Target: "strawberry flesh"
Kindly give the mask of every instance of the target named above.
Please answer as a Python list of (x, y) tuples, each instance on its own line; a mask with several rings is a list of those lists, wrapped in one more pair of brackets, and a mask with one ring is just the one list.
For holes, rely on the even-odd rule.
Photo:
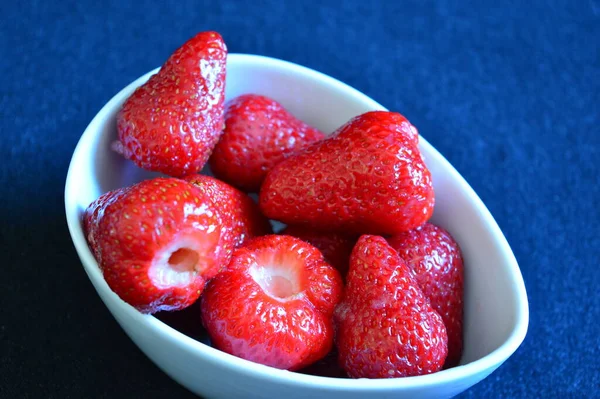
[(463, 339), (462, 329), (463, 321), (463, 260), (460, 248), (456, 242), (448, 232), (440, 227), (429, 223), (417, 228), (388, 238), (388, 242), (413, 271), (420, 288), (430, 301), (432, 306), (442, 317), (448, 333), (448, 355), (445, 366), (447, 368), (458, 364), (462, 355)]
[(260, 206), (266, 216), (287, 224), (298, 224), (324, 231), (334, 231), (346, 234), (393, 234), (414, 228), (426, 222), (432, 214), (434, 206), (434, 194), (431, 175), (424, 162), (417, 145), (416, 130), (406, 129), (408, 122), (402, 115), (390, 112), (374, 111), (356, 117), (340, 128), (329, 138), (311, 145), (302, 152), (282, 161), (269, 172), (262, 185), (259, 198)]
[(216, 275), (229, 260), (233, 243), (223, 231), (224, 222), (208, 196), (194, 186), (181, 180), (170, 178), (147, 180), (112, 194), (104, 196), (88, 208), (84, 217), (88, 232), (88, 241), (97, 258), (101, 270), (108, 285), (123, 300), (144, 313), (152, 313), (163, 310), (178, 310), (188, 306), (198, 299), (207, 281)]
[(215, 32), (203, 32), (196, 35), (173, 53), (158, 72), (132, 94), (125, 102), (117, 117), (117, 125), (119, 140), (112, 145), (115, 150), (136, 163), (139, 167), (177, 177), (199, 172), (207, 161), (222, 132), (224, 121), (223, 115), (227, 50), (221, 36)]
[(201, 305), (203, 322), (214, 346), (226, 352), (242, 358), (281, 369), (296, 370), (313, 363), (322, 358), (331, 350), (333, 342), (332, 312), (341, 295), (342, 285), (339, 273), (325, 261), (317, 249), (298, 239), (288, 236), (271, 235), (255, 238), (236, 250), (228, 267), (208, 284), (203, 296)]
[(210, 159), (211, 168), (214, 174), (225, 181), (246, 191), (257, 192), (268, 171), (277, 164), (291, 155), (300, 151), (308, 145), (325, 137), (323, 133), (300, 120), (295, 117), (276, 101), (265, 96), (253, 94), (247, 94), (238, 97), (229, 102), (226, 107), (225, 120), (225, 130)]
[(432, 308), (428, 300), (421, 291), (411, 271), (395, 250), (388, 245), (384, 238), (377, 236), (363, 235), (358, 241), (351, 255), (349, 272), (343, 298), (335, 312), (336, 328), (336, 342), (339, 352), (339, 362), (351, 378), (391, 378), (421, 375), (435, 372), (441, 369), (447, 354), (447, 334), (442, 319)]

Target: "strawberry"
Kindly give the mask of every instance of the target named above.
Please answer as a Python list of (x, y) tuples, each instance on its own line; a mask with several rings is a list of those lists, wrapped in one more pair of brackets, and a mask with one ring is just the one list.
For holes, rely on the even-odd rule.
[(198, 299), (207, 281), (215, 275), (229, 260), (232, 244), (223, 230), (223, 221), (208, 195), (189, 183), (173, 178), (158, 178), (144, 181), (130, 187), (108, 194), (87, 209), (84, 218), (88, 233), (88, 240), (94, 252), (98, 254), (99, 266), (109, 287), (125, 301), (143, 313), (152, 313), (163, 310), (176, 310), (185, 308)]
[(278, 234), (296, 237), (312, 245), (321, 251), (326, 261), (336, 268), (342, 276), (346, 275), (349, 265), (349, 259), (356, 240), (355, 238), (338, 233), (326, 233), (315, 231), (311, 229), (300, 226), (288, 226)]
[(324, 357), (331, 350), (333, 343), (333, 330), (332, 313), (341, 295), (342, 283), (338, 272), (325, 261), (318, 249), (292, 236), (269, 235), (252, 239), (243, 246), (235, 250), (229, 266), (208, 284), (201, 301), (202, 319), (214, 346), (226, 352), (242, 358), (281, 369), (296, 370), (309, 365)]
[(269, 172), (261, 188), (259, 201), (261, 209), (267, 217), (289, 224), (303, 224), (319, 230), (347, 233), (393, 234), (412, 229), (426, 222), (431, 216), (434, 206), (434, 192), (430, 173), (425, 164), (418, 149), (416, 131), (402, 115), (390, 112), (374, 111), (355, 117), (336, 131), (332, 137), (310, 146), (304, 151), (281, 162)]
[(297, 119), (276, 101), (264, 96), (253, 94), (247, 94), (238, 97), (229, 102), (226, 107), (225, 120), (225, 132), (216, 146), (210, 160), (211, 169), (216, 176), (229, 183), (245, 190), (257, 192), (268, 171), (274, 166), (289, 156), (297, 152), (309, 144), (324, 138), (324, 134), (318, 130)]
[(343, 297), (334, 314), (337, 328), (336, 337), (340, 364), (352, 378), (389, 378), (421, 375), (435, 372), (441, 369), (447, 354), (447, 334), (443, 322), (420, 289), (409, 267), (387, 243), (384, 238), (377, 236), (363, 235), (359, 239), (351, 255), (347, 284)]
[(223, 127), (224, 99), (227, 50), (221, 36), (215, 32), (203, 32), (196, 35), (173, 53), (158, 72), (132, 94), (125, 102), (117, 117), (118, 141), (113, 144), (113, 148), (142, 168), (178, 177), (198, 172), (207, 161), (222, 132)]
[(463, 344), (462, 340), (463, 308), (463, 259), (459, 246), (447, 231), (433, 224), (427, 223), (411, 231), (401, 233), (389, 238), (388, 242), (413, 271), (417, 282), (425, 295), (429, 299), (432, 306), (442, 317), (448, 333), (448, 355), (445, 368), (457, 365), (460, 360)]
[(193, 184), (210, 196), (223, 217), (228, 220), (223, 227), (224, 231), (232, 235), (231, 240), (235, 248), (243, 244), (251, 238), (272, 233), (272, 229), (270, 223), (262, 214), (257, 204), (248, 195), (224, 182), (210, 176), (195, 174), (183, 179)]

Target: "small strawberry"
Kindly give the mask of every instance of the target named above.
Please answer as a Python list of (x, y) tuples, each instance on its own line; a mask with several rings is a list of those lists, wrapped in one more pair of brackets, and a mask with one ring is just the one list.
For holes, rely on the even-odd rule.
[(417, 283), (430, 302), (434, 310), (442, 317), (448, 333), (448, 355), (445, 368), (457, 365), (461, 357), (463, 342), (462, 330), (463, 318), (463, 259), (459, 246), (447, 231), (433, 224), (427, 223), (417, 228), (391, 237), (387, 241), (414, 272)]
[(296, 370), (313, 363), (322, 358), (331, 350), (333, 342), (333, 331), (332, 314), (341, 294), (342, 288), (341, 278), (336, 270), (325, 262), (319, 250), (298, 239), (288, 236), (270, 235), (256, 238), (236, 250), (228, 267), (208, 284), (201, 301), (202, 319), (214, 346), (226, 352), (242, 358), (281, 369)]
[(257, 192), (268, 171), (284, 159), (310, 144), (325, 137), (323, 133), (296, 118), (277, 102), (267, 97), (254, 94), (247, 94), (236, 98), (227, 104), (225, 118), (225, 132), (216, 146), (210, 160), (211, 169), (216, 176), (229, 183), (245, 190)]
[(321, 251), (326, 261), (336, 268), (342, 276), (346, 275), (349, 265), (349, 257), (356, 242), (356, 238), (338, 233), (329, 233), (319, 232), (312, 229), (299, 226), (288, 226), (278, 234), (285, 235), (289, 235), (300, 239), (312, 245)]
[(144, 313), (152, 313), (163, 310), (177, 310), (185, 308), (198, 299), (207, 280), (213, 277), (229, 260), (232, 244), (223, 230), (223, 221), (208, 195), (187, 182), (171, 178), (159, 178), (145, 181), (105, 196), (101, 201), (93, 203), (88, 209), (84, 218), (88, 233), (88, 240), (94, 252), (99, 254), (99, 266), (109, 287), (126, 302)]
[(410, 269), (382, 237), (365, 235), (358, 240), (351, 256), (347, 284), (343, 297), (334, 314), (337, 328), (336, 337), (340, 364), (352, 378), (389, 378), (421, 375), (435, 372), (441, 369), (447, 354), (447, 334), (442, 319), (432, 308), (428, 300), (419, 288)]
[(223, 217), (228, 220), (223, 228), (232, 235), (231, 239), (234, 244), (234, 248), (240, 246), (253, 237), (271, 234), (272, 230), (270, 223), (262, 214), (257, 204), (248, 195), (224, 182), (210, 176), (195, 174), (183, 179), (193, 184), (210, 196)]
[(158, 72), (132, 94), (125, 102), (117, 117), (118, 141), (114, 143), (113, 148), (144, 169), (161, 172), (168, 175), (178, 177), (198, 172), (207, 161), (222, 132), (223, 127), (224, 97), (227, 49), (220, 35), (215, 32), (203, 32), (196, 35), (173, 53)]
[(347, 233), (393, 234), (417, 227), (429, 219), (434, 209), (434, 194), (431, 176), (416, 145), (417, 140), (416, 129), (408, 128), (408, 121), (400, 114), (375, 110), (356, 117), (335, 132), (332, 137), (310, 146), (304, 151), (281, 162), (268, 173), (260, 192), (260, 207), (267, 217), (289, 224), (303, 224), (316, 229)]

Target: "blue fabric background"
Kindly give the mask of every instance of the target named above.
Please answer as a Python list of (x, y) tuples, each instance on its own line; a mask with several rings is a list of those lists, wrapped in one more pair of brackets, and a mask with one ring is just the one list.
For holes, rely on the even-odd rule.
[(198, 31), (213, 29), (222, 33), (231, 52), (263, 54), (305, 65), (344, 81), (391, 109), (405, 114), (428, 140), (459, 170), (488, 206), (504, 232), (519, 261), (529, 295), (531, 315), (528, 337), (515, 355), (486, 380), (466, 392), (462, 397), (508, 398), (533, 397), (598, 397), (600, 393), (599, 195), (600, 81), (600, 1), (392, 1), (388, 2), (334, 1), (309, 2), (257, 1), (252, 4), (230, 1), (136, 1), (5, 1), (0, 2), (0, 255), (0, 398), (105, 398), (118, 396), (188, 398), (192, 395), (160, 372), (126, 337), (100, 302), (79, 263), (65, 226), (62, 191), (70, 156), (83, 130), (106, 101), (135, 78), (160, 65), (170, 52)]

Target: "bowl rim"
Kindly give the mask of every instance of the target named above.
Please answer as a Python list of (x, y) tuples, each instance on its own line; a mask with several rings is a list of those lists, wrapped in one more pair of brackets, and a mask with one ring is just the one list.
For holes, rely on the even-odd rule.
[[(424, 138), (420, 136), (420, 145), (439, 158), (443, 165), (474, 203), (481, 217), (495, 239), (505, 257), (505, 263), (510, 275), (512, 295), (516, 297), (516, 320), (508, 339), (487, 355), (469, 363), (426, 375), (391, 379), (352, 379), (318, 376), (277, 369), (233, 356), (194, 339), (182, 333), (151, 315), (142, 314), (119, 298), (108, 286), (87, 244), (74, 200), (75, 169), (86, 142), (94, 138), (108, 115), (116, 111), (115, 107), (126, 95), (160, 69), (156, 68), (131, 82), (111, 98), (94, 117), (78, 141), (70, 162), (65, 184), (65, 209), (68, 228), (74, 245), (85, 271), (96, 289), (106, 295), (111, 295), (118, 300), (114, 302), (125, 315), (144, 325), (162, 338), (183, 346), (196, 356), (204, 357), (211, 362), (217, 362), (237, 373), (244, 374), (251, 378), (277, 379), (279, 383), (328, 389), (379, 390), (415, 388), (426, 386), (440, 385), (477, 375), (487, 370), (492, 371), (499, 366), (514, 353), (524, 340), (528, 329), (529, 319), (529, 307), (526, 290), (521, 272), (510, 246), (490, 212), (472, 188), (451, 164)], [(300, 74), (311, 80), (316, 80), (327, 86), (332, 86), (350, 96), (359, 97), (361, 101), (374, 109), (388, 110), (381, 105), (356, 89), (332, 77), (312, 69), (287, 61), (259, 55), (233, 53), (228, 55), (228, 63), (232, 62), (265, 66), (276, 69), (282, 69), (294, 74)]]

